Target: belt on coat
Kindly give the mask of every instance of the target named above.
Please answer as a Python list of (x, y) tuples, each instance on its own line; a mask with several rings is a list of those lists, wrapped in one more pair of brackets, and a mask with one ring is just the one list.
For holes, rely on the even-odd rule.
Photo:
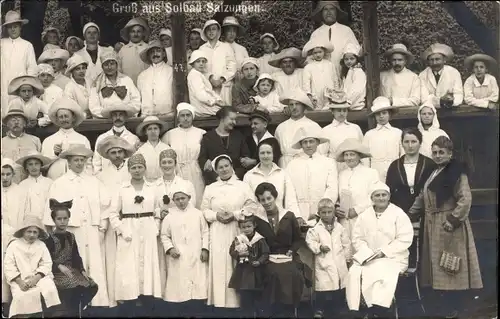
[(138, 218), (149, 217), (153, 217), (154, 215), (154, 213), (153, 212), (137, 213), (130, 213), (124, 214), (120, 212), (120, 219), (127, 218)]

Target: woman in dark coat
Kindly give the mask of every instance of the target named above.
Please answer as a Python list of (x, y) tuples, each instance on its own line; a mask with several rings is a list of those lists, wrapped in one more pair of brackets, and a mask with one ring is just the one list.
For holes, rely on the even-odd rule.
[(300, 303), (304, 286), (311, 287), (312, 283), (312, 271), (307, 265), (303, 264), (297, 252), (304, 240), (301, 236), (300, 228), (294, 213), (285, 210), (275, 202), (278, 195), (275, 186), (265, 182), (256, 187), (255, 194), (266, 211), (266, 220), (256, 217), (256, 231), (262, 235), (266, 240), (270, 249), (270, 259), (266, 266), (266, 278), (262, 295), (262, 300), (264, 312), (272, 312), (259, 315), (268, 319), (271, 314), (273, 318), (277, 315), (289, 318), (294, 316), (294, 310)]
[(243, 76), (241, 79), (237, 79), (234, 84), (232, 88), (232, 104), (236, 110), (240, 113), (250, 114), (255, 110), (258, 105), (253, 99), (258, 93), (254, 90), (254, 86), (259, 76), (259, 72), (256, 58), (246, 58), (242, 63), (240, 70)]

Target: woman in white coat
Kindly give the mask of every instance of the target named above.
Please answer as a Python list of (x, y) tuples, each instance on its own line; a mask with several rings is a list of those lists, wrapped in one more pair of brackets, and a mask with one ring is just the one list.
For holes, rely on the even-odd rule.
[(125, 303), (123, 310), (135, 312), (137, 306), (141, 307), (142, 313), (137, 315), (150, 315), (152, 297), (161, 299), (161, 287), (158, 254), (158, 245), (157, 238), (159, 234), (160, 219), (160, 211), (163, 193), (156, 183), (147, 182), (144, 177), (146, 170), (146, 160), (142, 154), (134, 154), (129, 159), (127, 164), (132, 179), (127, 183), (123, 183), (118, 192), (113, 195), (109, 215), (110, 224), (117, 233), (117, 243), (115, 277), (115, 297), (117, 301), (121, 301)]
[(218, 308), (217, 315), (221, 317), (233, 317), (238, 314), (233, 310), (239, 307), (239, 298), (235, 289), (227, 288), (234, 268), (234, 262), (229, 254), (231, 244), (239, 231), (236, 220), (241, 216), (241, 211), (245, 206), (253, 204), (254, 195), (248, 185), (237, 178), (234, 172), (231, 159), (228, 155), (220, 155), (212, 161), (214, 170), (218, 176), (218, 180), (206, 187), (202, 202), (201, 208), (210, 227), (210, 243), (209, 247), (210, 255), (209, 262), (208, 299), (207, 304)]
[(404, 211), (390, 202), (390, 188), (381, 181), (371, 185), (371, 199), (374, 205), (367, 209), (358, 219), (355, 225), (352, 239), (355, 252), (353, 256), (353, 264), (349, 270), (346, 291), (348, 305), (351, 310), (358, 310), (362, 294), (371, 314), (380, 317), (389, 317), (388, 309), (392, 304), (400, 272), (406, 271), (408, 264), (409, 248), (412, 242), (414, 234), (410, 219)]
[(193, 106), (187, 103), (182, 102), (177, 105), (176, 109), (179, 126), (169, 131), (163, 136), (161, 140), (172, 148), (178, 154), (177, 162), (179, 169), (179, 176), (192, 182), (195, 188), (195, 198), (191, 198), (191, 202), (196, 208), (200, 207), (202, 197), (205, 186), (201, 170), (197, 162), (200, 151), (202, 137), (207, 131), (193, 126), (193, 120), (195, 116), (195, 110)]
[(417, 115), (418, 121), (419, 122), (418, 127), (419, 130), (422, 134), (422, 141), (420, 149), (420, 153), (425, 156), (431, 158), (432, 156), (431, 146), (435, 139), (440, 136), (444, 136), (449, 137), (447, 133), (444, 130), (440, 129), (440, 124), (437, 115), (436, 109), (433, 104), (433, 100), (434, 96), (429, 96), (429, 98), (419, 107)]

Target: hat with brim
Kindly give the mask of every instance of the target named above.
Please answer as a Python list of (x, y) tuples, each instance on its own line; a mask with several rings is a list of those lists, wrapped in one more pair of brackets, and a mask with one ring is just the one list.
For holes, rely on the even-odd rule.
[(266, 110), (261, 109), (257, 109), (249, 115), (249, 119), (251, 120), (255, 118), (259, 118), (263, 120), (268, 123), (272, 122), (271, 121), (271, 117), (268, 111)]
[(193, 51), (189, 59), (188, 64), (190, 64), (190, 65), (200, 58), (205, 58), (208, 62), (208, 55), (202, 50), (198, 50), (200, 49)]
[(47, 239), (49, 236), (45, 229), (45, 228), (40, 218), (34, 216), (28, 215), (24, 218), (24, 219), (21, 226), (14, 232), (13, 236), (17, 238), (22, 238), (26, 229), (30, 227), (36, 227), (38, 228), (40, 233), (39, 235), (39, 239), (42, 240)]
[(369, 116), (373, 115), (379, 112), (386, 110), (391, 110), (395, 109), (395, 107), (391, 105), (391, 103), (389, 99), (383, 96), (378, 96), (373, 102)]
[(299, 89), (298, 89), (291, 92), (285, 92), (280, 98), (280, 103), (287, 105), (289, 105), (292, 100), (295, 101), (299, 102), (303, 104), (312, 110), (314, 110), (314, 107), (311, 101), (307, 95), (303, 90)]
[(80, 125), (85, 119), (85, 115), (82, 109), (79, 104), (77, 104), (74, 100), (69, 98), (65, 96), (63, 96), (54, 101), (49, 110), (48, 115), (52, 123), (58, 125), (57, 116), (57, 112), (61, 109), (66, 109), (71, 111), (75, 117), (73, 127), (74, 128)]
[(304, 139), (309, 138), (314, 138), (318, 140), (320, 144), (328, 142), (329, 140), (323, 137), (323, 135), (321, 131), (322, 130), (315, 126), (306, 126), (300, 128), (295, 135), (294, 140), (294, 144), (292, 144), (292, 148), (295, 149), (301, 149), (302, 147), (301, 143)]
[(88, 66), (88, 62), (79, 54), (75, 54), (70, 58), (69, 58), (66, 64), (67, 64), (67, 69), (66, 67), (65, 74), (66, 76), (70, 76), (72, 71), (78, 66), (82, 64), (84, 64)]
[(68, 157), (75, 156), (80, 156), (84, 157), (89, 158), (93, 156), (93, 151), (87, 148), (85, 145), (81, 144), (70, 144), (68, 149), (60, 154), (59, 158), (63, 159), (67, 159)]
[(208, 41), (208, 39), (205, 34), (206, 29), (210, 26), (213, 25), (217, 25), (219, 29), (219, 33), (221, 30), (221, 25), (215, 20), (211, 19), (211, 20), (206, 21), (203, 27), (201, 35), (201, 39), (206, 42)]
[(242, 25), (239, 24), (239, 22), (236, 17), (232, 16), (228, 16), (226, 17), (225, 17), (222, 24), (222, 28), (229, 26), (233, 26), (237, 28), (239, 34), (243, 33), (245, 30)]
[(342, 109), (349, 108), (349, 106), (347, 103), (347, 98), (345, 93), (343, 90), (339, 90), (330, 88), (325, 88), (324, 92), (324, 96), (327, 98), (328, 102), (329, 102), (327, 106), (331, 109)]
[(387, 59), (391, 59), (392, 55), (396, 53), (405, 55), (407, 60), (407, 64), (409, 65), (413, 63), (414, 61), (414, 55), (410, 52), (408, 51), (406, 46), (403, 44), (399, 43), (395, 44), (383, 54)]
[(15, 78), (9, 83), (8, 90), (8, 94), (13, 95), (17, 95), (16, 91), (17, 92), (19, 88), (23, 85), (28, 85), (32, 86), (34, 91), (34, 95), (38, 96), (44, 93), (44, 89), (43, 86), (38, 78), (33, 76), (28, 75), (24, 75)]
[(143, 122), (142, 122), (137, 126), (136, 133), (139, 136), (145, 136), (145, 130), (148, 126), (152, 124), (156, 124), (159, 125), (160, 129), (160, 135), (161, 135), (166, 131), (168, 127), (166, 122), (161, 121), (157, 116), (148, 116), (144, 118)]
[(7, 166), (11, 167), (14, 171), (19, 167), (19, 165), (15, 163), (12, 159), (4, 157), (0, 159), (0, 166), (2, 167)]
[(22, 19), (20, 13), (19, 13), (16, 11), (10, 10), (12, 11), (8, 11), (5, 16), (4, 22), (2, 25), (2, 26), (6, 26), (10, 24), (16, 23), (20, 23), (24, 25), (29, 23), (29, 20), (27, 19)]
[(60, 59), (64, 61), (63, 62), (65, 65), (70, 56), (68, 51), (64, 49), (58, 48), (55, 49), (52, 49), (46, 50), (41, 54), (37, 61), (39, 63), (45, 63), (50, 60)]
[(18, 164), (24, 167), (25, 162), (30, 159), (35, 159), (39, 160), (42, 164), (42, 166), (45, 166), (49, 164), (52, 160), (49, 158), (36, 151), (31, 151), (31, 152), (27, 154), (27, 155), (20, 158), (15, 162)]
[(339, 1), (319, 1), (313, 11), (311, 15), (313, 18), (317, 18), (321, 17), (321, 13), (326, 6), (330, 5), (336, 8), (337, 9), (337, 13), (339, 13), (344, 16), (348, 15), (347, 14), (344, 10), (342, 10), (340, 6)]
[(130, 41), (129, 36), (129, 29), (133, 27), (138, 25), (144, 28), (144, 38), (146, 42), (149, 37), (150, 33), (150, 29), (148, 23), (143, 19), (139, 17), (136, 18), (134, 18), (127, 22), (127, 23), (120, 31), (120, 35), (122, 39), (126, 41)]
[(24, 121), (28, 122), (28, 118), (24, 111), (23, 106), (21, 101), (17, 99), (10, 101), (9, 104), (9, 108), (7, 114), (3, 117), (2, 122), (5, 126), (8, 121), (9, 118), (13, 116), (21, 116), (26, 120)]
[(454, 55), (452, 48), (447, 45), (439, 43), (434, 43), (422, 53), (421, 58), (422, 60), (427, 61), (428, 57), (433, 54), (438, 54), (438, 53), (444, 56), (447, 61), (449, 61), (453, 59)]
[(43, 30), (41, 37), (42, 42), (46, 42), (45, 38), (46, 36), (49, 32), (53, 32), (57, 33), (58, 39), (62, 38), (61, 37), (61, 34), (59, 30), (56, 27), (50, 26)]
[(303, 57), (307, 57), (308, 56), (310, 51), (318, 47), (323, 48), (326, 52), (324, 53), (330, 53), (335, 50), (334, 49), (333, 45), (327, 41), (323, 41), (320, 37), (315, 37), (307, 42), (304, 46), (302, 51), (302, 55)]
[(141, 51), (139, 55), (141, 60), (145, 63), (148, 64), (152, 64), (152, 63), (149, 57), (149, 51), (154, 48), (158, 48), (163, 50), (163, 46), (162, 46), (160, 41), (158, 40), (153, 40), (155, 41), (151, 41), (146, 48)]
[(131, 156), (136, 152), (135, 147), (128, 142), (124, 138), (113, 135), (105, 138), (98, 144), (97, 148), (97, 152), (105, 159), (109, 159), (108, 151), (114, 148), (119, 148), (124, 150), (125, 154), (125, 158), (129, 158)]
[(305, 60), (302, 56), (302, 51), (294, 47), (284, 49), (283, 50), (268, 61), (268, 64), (274, 67), (279, 68), (280, 68), (281, 61), (288, 58), (293, 59), (296, 61), (297, 67), (299, 67), (303, 64)]
[(475, 61), (481, 61), (485, 63), (487, 67), (490, 72), (496, 69), (497, 65), (497, 61), (492, 57), (488, 55), (484, 54), (475, 54), (466, 58), (464, 61), (465, 66), (467, 70), (472, 70)]
[(277, 40), (273, 34), (269, 33), (264, 33), (264, 34), (260, 36), (259, 41), (262, 41), (265, 37), (269, 37), (270, 38), (275, 42), (275, 46), (273, 48), (274, 51), (277, 51), (279, 48), (279, 44)]
[(364, 158), (371, 157), (371, 155), (368, 148), (362, 144), (359, 140), (352, 138), (350, 138), (343, 141), (339, 146), (337, 150), (336, 157), (337, 162), (344, 162), (344, 153), (347, 151), (351, 151), (355, 152), (359, 154), (360, 158)]
[(137, 112), (134, 108), (124, 103), (115, 103), (111, 105), (104, 108), (101, 113), (104, 118), (110, 118), (112, 112), (118, 112), (118, 111), (122, 112), (126, 112), (127, 116), (127, 117), (131, 117), (135, 115)]

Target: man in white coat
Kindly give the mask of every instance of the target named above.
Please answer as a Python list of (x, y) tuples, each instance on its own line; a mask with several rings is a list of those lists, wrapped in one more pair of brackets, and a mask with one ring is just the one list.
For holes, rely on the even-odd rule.
[(291, 146), (295, 149), (303, 150), (287, 165), (286, 171), (290, 177), (296, 191), (297, 199), (301, 216), (296, 216), (300, 224), (304, 224), (309, 221), (315, 224), (318, 204), (321, 199), (326, 198), (330, 199), (335, 203), (338, 197), (338, 179), (337, 166), (336, 162), (332, 159), (320, 154), (317, 150), (319, 145), (329, 141), (322, 136), (322, 132), (319, 127), (311, 126), (307, 126), (299, 129), (295, 135), (295, 143)]
[(119, 71), (131, 78), (135, 85), (137, 85), (137, 78), (141, 72), (145, 70), (148, 66), (140, 57), (140, 53), (148, 46), (146, 42), (149, 37), (150, 29), (146, 21), (139, 17), (130, 20), (120, 32), (121, 38), (128, 42), (128, 43), (122, 47), (118, 53), (118, 59)]
[[(236, 61), (236, 66), (237, 70), (241, 69), (243, 65), (242, 64), (245, 59), (249, 57), (247, 49), (243, 46), (239, 44), (235, 41), (237, 37), (241, 35), (244, 31), (243, 27), (239, 23), (236, 17), (232, 16), (229, 16), (224, 18), (222, 26), (222, 29), (224, 37), (224, 41), (229, 44), (234, 52)], [(238, 75), (241, 76), (241, 74)]]
[(330, 60), (337, 69), (337, 74), (341, 74), (340, 61), (342, 58), (342, 50), (348, 43), (359, 44), (351, 28), (337, 22), (337, 17), (340, 15), (346, 15), (346, 12), (341, 9), (338, 1), (319, 1), (312, 14), (313, 19), (320, 19), (324, 23), (312, 33), (310, 39), (317, 37), (329, 42), (333, 46), (334, 50), (330, 55)]
[(149, 67), (138, 75), (137, 86), (141, 96), (141, 116), (171, 116), (175, 114), (175, 109), (173, 106), (173, 68), (166, 63), (167, 56), (159, 40), (151, 41), (148, 46), (141, 51), (140, 58)]
[[(135, 114), (135, 109), (125, 104), (121, 103), (122, 104), (116, 104), (104, 110), (103, 111), (103, 115), (107, 118), (111, 118), (113, 125), (111, 129), (98, 136), (95, 143), (95, 149), (98, 150), (102, 141), (109, 136), (115, 136), (123, 138), (126, 141), (136, 150), (137, 147), (140, 141), (138, 137), (127, 129), (125, 125), (127, 119)], [(107, 168), (111, 167), (112, 163), (107, 159), (102, 157), (99, 152), (95, 152), (92, 161), (93, 171), (96, 175)]]
[(380, 96), (384, 96), (388, 98), (394, 107), (418, 107), (421, 101), (421, 81), (417, 74), (407, 69), (406, 66), (412, 64), (414, 60), (414, 57), (412, 53), (408, 51), (405, 45), (397, 43), (393, 45), (390, 49), (386, 51), (384, 55), (391, 63), (391, 69), (386, 71), (381, 72), (380, 77), (381, 84), (380, 87)]
[(10, 11), (6, 13), (4, 22), (1, 27), (7, 29), (8, 37), (0, 39), (1, 81), (1, 95), (2, 117), (6, 115), (9, 98), (8, 91), (8, 87), (11, 80), (19, 76), (26, 75), (36, 76), (37, 70), (37, 66), (34, 49), (31, 43), (25, 40), (20, 37), (21, 33), (22, 25), (29, 23), (28, 19), (22, 19), (19, 13), (15, 11)]
[(284, 49), (268, 61), (269, 66), (282, 69), (273, 73), (272, 77), (276, 82), (276, 89), (280, 97), (287, 92), (293, 92), (298, 89), (302, 90), (303, 84), (303, 69), (300, 68), (304, 61), (301, 51), (294, 47)]
[(422, 55), (422, 60), (429, 66), (419, 74), (422, 84), (421, 100), (425, 102), (430, 95), (434, 95), (433, 103), (436, 108), (446, 105), (459, 106), (463, 101), (463, 88), (461, 76), (458, 70), (453, 67), (445, 64), (453, 58), (454, 54), (450, 46), (439, 43), (433, 43)]
[(358, 310), (362, 294), (371, 313), (382, 318), (390, 317), (386, 309), (391, 307), (400, 273), (406, 271), (408, 264), (409, 248), (413, 240), (414, 232), (410, 219), (404, 211), (390, 202), (390, 190), (387, 185), (379, 181), (372, 185), (371, 198), (373, 205), (359, 216), (354, 227), (352, 240), (355, 251), (353, 258), (353, 264), (349, 270), (346, 289), (346, 293), (348, 305), (351, 310)]
[[(110, 203), (110, 198), (104, 186), (96, 177), (83, 173), (87, 160), (94, 154), (89, 148), (81, 144), (76, 144), (60, 154), (60, 158), (68, 161), (68, 172), (56, 179), (50, 188), (48, 199), (54, 198), (60, 202), (72, 201), (71, 217), (68, 226), (68, 231), (74, 233), (85, 271), (99, 286), (99, 290), (91, 302), (92, 306), (108, 307), (109, 303), (106, 280), (106, 275), (102, 251), (104, 237), (108, 224), (108, 217), (107, 210)], [(47, 202), (44, 218), (44, 224), (48, 226), (54, 226), (49, 207)]]

